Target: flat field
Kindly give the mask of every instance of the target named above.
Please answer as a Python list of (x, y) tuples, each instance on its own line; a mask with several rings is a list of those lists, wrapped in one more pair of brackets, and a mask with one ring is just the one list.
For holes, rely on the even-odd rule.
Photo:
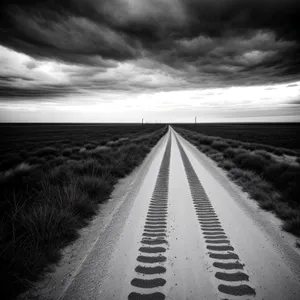
[(59, 261), (62, 249), (77, 238), (79, 229), (87, 225), (93, 216), (101, 209), (99, 204), (108, 198), (118, 180), (128, 174), (141, 163), (151, 149), (167, 131), (167, 125), (115, 124), (29, 124), (1, 124), (0, 129), (1, 133), (0, 164), (0, 260), (1, 267), (0, 279), (3, 284), (6, 299), (13, 299), (17, 294), (31, 286), (37, 279), (41, 278), (50, 265)]
[(238, 140), (244, 142), (264, 144), (276, 147), (281, 147), (291, 149), (296, 149), (300, 150), (300, 123), (212, 123), (214, 124), (206, 123), (198, 124), (173, 124), (176, 126), (203, 134), (213, 136), (229, 139)]
[(162, 127), (161, 125), (157, 125), (125, 124), (71, 124), (31, 123), (29, 124), (17, 123), (11, 124), (0, 124), (1, 141), (0, 150), (0, 171), (4, 170), (8, 167), (13, 166), (17, 162), (39, 153), (39, 151), (45, 147), (53, 147), (59, 150), (69, 149), (73, 147), (83, 147), (86, 145), (91, 148), (101, 145), (105, 145), (107, 142), (116, 140), (125, 137), (133, 137), (142, 134), (153, 131)]

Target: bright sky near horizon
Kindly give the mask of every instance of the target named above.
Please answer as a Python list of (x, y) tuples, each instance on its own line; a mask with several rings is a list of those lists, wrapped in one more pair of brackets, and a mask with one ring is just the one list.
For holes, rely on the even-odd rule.
[(238, 0), (159, 0), (68, 0), (64, 1), (48, 0), (36, 5), (31, 1), (14, 1), (14, 5), (5, 0), (0, 5), (0, 122), (140, 122), (142, 118), (149, 122), (193, 122), (196, 115), (199, 122), (300, 122), (300, 37), (299, 32), (300, 2), (296, 0), (244, 0), (242, 6)]

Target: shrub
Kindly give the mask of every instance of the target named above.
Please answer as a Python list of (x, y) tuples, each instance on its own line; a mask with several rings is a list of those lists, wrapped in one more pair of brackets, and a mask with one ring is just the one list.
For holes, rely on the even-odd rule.
[(208, 136), (200, 136), (198, 140), (199, 144), (206, 145), (210, 145), (212, 144), (214, 139)]
[(264, 158), (261, 156), (249, 153), (243, 153), (239, 154), (233, 158), (233, 162), (238, 166), (244, 169), (247, 169), (255, 171), (259, 174), (262, 173), (265, 168), (269, 165), (269, 161)]
[(118, 141), (110, 141), (106, 143), (107, 146), (112, 147), (116, 146), (118, 143)]
[(62, 186), (70, 183), (72, 176), (70, 169), (65, 165), (61, 166), (58, 166), (52, 170), (51, 171), (49, 174), (48, 179), (49, 179), (49, 183), (53, 185), (57, 185)]
[(82, 197), (78, 199), (78, 200), (74, 205), (74, 213), (81, 218), (84, 218), (80, 220), (84, 226), (86, 225), (85, 220), (90, 218), (96, 214), (98, 209), (98, 204), (93, 201), (87, 197)]
[[(29, 210), (25, 210), (21, 204), (17, 203), (14, 211), (9, 215), (10, 223), (5, 223), (6, 227), (1, 234), (0, 238), (5, 241), (5, 248), (1, 248), (0, 254), (1, 260), (1, 279), (6, 287), (10, 287), (13, 283), (15, 287), (18, 282), (18, 288), (12, 289), (7, 292), (8, 299), (13, 297), (20, 291), (22, 287), (28, 287), (30, 282), (38, 279), (45, 268), (50, 263), (57, 262), (60, 257), (60, 248), (63, 240), (65, 243), (74, 240), (77, 236), (77, 232), (73, 229), (78, 228), (77, 220), (71, 211), (63, 210), (59, 210), (52, 206), (51, 203), (47, 203), (35, 205)], [(7, 270), (11, 272), (4, 272)]]
[(208, 154), (209, 156), (210, 157), (217, 162), (220, 162), (224, 160), (224, 158), (223, 154), (219, 152), (214, 152), (216, 153), (210, 153)]
[(241, 143), (239, 141), (233, 140), (226, 140), (227, 143), (233, 148), (238, 148), (239, 147)]
[(287, 204), (288, 203), (277, 202), (276, 205), (276, 210), (281, 219), (286, 220), (290, 220), (295, 218), (299, 215), (299, 211), (297, 209), (289, 207)]
[(70, 156), (72, 153), (72, 149), (70, 148), (65, 148), (64, 150), (63, 148), (62, 155), (69, 157), (67, 156)]
[(95, 148), (96, 145), (91, 143), (87, 143), (89, 144), (85, 144), (84, 147), (86, 150), (90, 150)]
[(66, 160), (67, 159), (63, 156), (57, 156), (59, 157), (55, 157), (51, 160), (47, 162), (50, 166), (57, 166), (63, 164)]
[(283, 194), (284, 199), (289, 202), (295, 202), (295, 204), (300, 205), (300, 201), (299, 197), (300, 193), (300, 172), (299, 167), (297, 167), (291, 166), (290, 169), (285, 171), (280, 177), (282, 181), (281, 184), (284, 189)]
[(69, 158), (73, 160), (77, 160), (77, 161), (81, 159), (81, 155), (79, 154), (74, 154), (74, 153), (70, 155)]
[(231, 178), (235, 179), (239, 179), (241, 178), (249, 182), (249, 181), (251, 182), (256, 176), (257, 175), (253, 172), (249, 170), (243, 170), (239, 168), (233, 168), (230, 172), (230, 174)]
[[(274, 211), (276, 207), (276, 202), (275, 202), (269, 197), (268, 197), (266, 193), (263, 193), (258, 191), (255, 193), (250, 195), (256, 200), (259, 201), (259, 205), (262, 209), (270, 211)], [(263, 197), (267, 196), (266, 197), (266, 198)]]
[(224, 160), (219, 162), (218, 165), (222, 168), (224, 168), (226, 170), (230, 170), (236, 167), (235, 164), (231, 161), (226, 159)]
[(111, 150), (111, 148), (107, 146), (97, 146), (96, 148), (88, 151), (87, 150), (88, 154), (94, 154), (102, 152), (105, 152)]
[(298, 236), (300, 236), (300, 215), (298, 215), (298, 216), (292, 219), (286, 221), (283, 226), (283, 229), (289, 232), (296, 234)]
[(93, 199), (97, 198), (98, 202), (103, 202), (107, 196), (111, 188), (110, 184), (102, 178), (94, 176), (84, 176), (79, 182), (81, 190), (85, 192), (89, 197)]
[(127, 137), (123, 137), (125, 138), (121, 138), (120, 137), (119, 142), (128, 142), (129, 140), (129, 138)]
[(229, 145), (227, 142), (220, 140), (214, 140), (211, 145), (211, 147), (220, 151), (223, 151), (230, 146)]
[(240, 154), (245, 154), (245, 156), (248, 152), (248, 151), (241, 148), (234, 148), (228, 147), (230, 148), (225, 149), (223, 152), (224, 157), (229, 159), (233, 159), (235, 157)]
[(54, 156), (58, 155), (58, 149), (57, 149), (53, 147), (45, 147), (41, 149), (38, 149), (35, 153), (35, 155), (41, 157), (41, 156), (54, 155)]
[(280, 175), (284, 174), (286, 170), (290, 169), (289, 168), (289, 165), (285, 163), (281, 162), (276, 162), (271, 164), (270, 164), (265, 168), (264, 177), (268, 180), (272, 182), (273, 182), (274, 186), (279, 189), (281, 188), (283, 183), (282, 184), (281, 176)]
[(263, 150), (255, 150), (253, 154), (256, 155), (262, 156), (263, 157), (268, 160), (271, 160), (272, 158), (272, 157), (267, 151)]
[(80, 175), (99, 176), (101, 177), (106, 171), (107, 168), (102, 165), (95, 159), (89, 159), (85, 161), (81, 161), (77, 163), (72, 166), (72, 169), (74, 173)]
[[(79, 153), (80, 147), (66, 148), (62, 143), (56, 147), (46, 147), (34, 151), (35, 156), (27, 157), (25, 163), (42, 164), (32, 170), (23, 169), (8, 178), (0, 178), (1, 197), (0, 202), (0, 233), (1, 245), (0, 249), (1, 277), (4, 288), (3, 294), (18, 294), (23, 287), (27, 287), (29, 282), (38, 279), (45, 271), (50, 264), (59, 260), (60, 256), (60, 249), (78, 236), (78, 229), (86, 225), (88, 220), (97, 212), (100, 203), (107, 198), (118, 178), (130, 172), (143, 158), (150, 149), (166, 131), (166, 127), (146, 134), (136, 134), (137, 137), (142, 136), (139, 143), (129, 143), (128, 137), (122, 140), (115, 134), (113, 140), (125, 143), (122, 147), (113, 149), (106, 147), (99, 152), (93, 153), (94, 149)], [(74, 143), (82, 146), (87, 140), (99, 143), (91, 135), (76, 138), (80, 140)], [(111, 139), (114, 134), (108, 133), (106, 140)], [(46, 143), (40, 143), (39, 146), (54, 143), (53, 141)], [(19, 199), (17, 205), (13, 199)], [(33, 150), (37, 143), (32, 143)], [(59, 156), (60, 150), (63, 156)], [(3, 220), (5, 226), (1, 226)], [(27, 153), (23, 153), (24, 158)]]
[(107, 140), (104, 139), (100, 141), (99, 144), (101, 146), (103, 146), (107, 144)]
[(72, 148), (71, 149), (72, 153), (78, 153), (80, 151), (81, 147), (76, 146)]

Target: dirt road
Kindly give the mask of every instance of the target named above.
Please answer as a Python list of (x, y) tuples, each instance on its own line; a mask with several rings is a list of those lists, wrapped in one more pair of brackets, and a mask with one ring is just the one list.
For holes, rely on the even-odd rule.
[(208, 159), (171, 129), (155, 151), (136, 192), (132, 196), (128, 204), (121, 206), (118, 213), (113, 216), (109, 226), (103, 232), (101, 238), (97, 239), (89, 253), (80, 266), (56, 299), (73, 300), (78, 299), (138, 299), (142, 300), (179, 299), (275, 299), (286, 300), (300, 299), (300, 259), (299, 252), (287, 243), (269, 221), (262, 218), (255, 208), (249, 204), (244, 195), (231, 187), (226, 178), (220, 174)]

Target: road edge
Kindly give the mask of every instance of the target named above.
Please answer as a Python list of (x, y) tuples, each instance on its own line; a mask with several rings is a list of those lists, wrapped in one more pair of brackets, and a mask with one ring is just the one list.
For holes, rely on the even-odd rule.
[(180, 135), (176, 130), (171, 127), (174, 133), (185, 146), (191, 150), (195, 157), (214, 178), (229, 194), (243, 211), (252, 218), (254, 222), (258, 225), (261, 230), (263, 230), (270, 239), (278, 252), (288, 254), (283, 257), (287, 264), (300, 281), (300, 250), (294, 246), (297, 238), (281, 229), (281, 225), (282, 221), (273, 214), (269, 212), (265, 211), (260, 208), (255, 200), (251, 199), (247, 193), (242, 191), (240, 187), (229, 179), (225, 172), (217, 166), (215, 162), (208, 157)]
[[(46, 274), (42, 280), (35, 283), (34, 287), (17, 297), (18, 300), (25, 300), (34, 299), (45, 300), (62, 299), (65, 293), (81, 269), (90, 254), (99, 240), (100, 234), (105, 232), (111, 224), (114, 218), (129, 198), (135, 197), (140, 188), (157, 152), (163, 147), (167, 140), (169, 133), (169, 129), (165, 134), (151, 150), (140, 165), (133, 170), (129, 175), (119, 180), (115, 186), (109, 199), (100, 205), (99, 211), (88, 225), (80, 230), (80, 236), (74, 242), (63, 249), (63, 256), (58, 264), (51, 266), (50, 272)], [(97, 232), (99, 234), (94, 240), (92, 237)]]

